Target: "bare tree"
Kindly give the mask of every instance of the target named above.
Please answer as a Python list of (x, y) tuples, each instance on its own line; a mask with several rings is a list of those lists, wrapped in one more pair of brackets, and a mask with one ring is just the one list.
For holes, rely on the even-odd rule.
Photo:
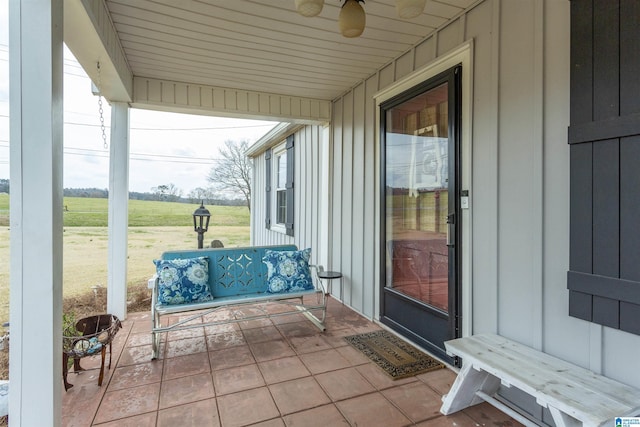
[(177, 187), (172, 183), (167, 184), (163, 184), (156, 187), (152, 187), (151, 190), (157, 196), (158, 200), (165, 201), (177, 201), (182, 195), (182, 190)]
[(192, 202), (196, 203), (197, 202), (204, 201), (205, 204), (211, 204), (216, 197), (213, 189), (209, 187), (207, 188), (197, 187), (192, 190), (188, 195)]
[(246, 201), (247, 206), (250, 211), (251, 190), (250, 181), (252, 165), (250, 160), (245, 154), (249, 145), (247, 140), (235, 141), (227, 140), (224, 147), (219, 149), (219, 154), (221, 157), (212, 168), (207, 178), (210, 183), (218, 190), (231, 192), (235, 194), (241, 193)]

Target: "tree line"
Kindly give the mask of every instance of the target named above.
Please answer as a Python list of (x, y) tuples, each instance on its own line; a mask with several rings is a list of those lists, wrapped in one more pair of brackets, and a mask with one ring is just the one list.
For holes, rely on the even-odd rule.
[[(190, 191), (187, 195), (173, 183), (161, 184), (151, 188), (149, 192), (129, 192), (129, 200), (135, 200), (166, 201), (184, 203), (197, 203), (201, 201), (210, 205), (246, 206), (250, 209), (251, 189), (251, 178), (252, 162), (245, 155), (249, 145), (247, 140), (235, 141), (227, 140), (219, 151), (219, 159), (215, 161), (207, 177), (210, 186), (205, 188), (199, 187)], [(108, 198), (108, 189), (92, 188), (65, 188), (63, 194), (67, 197)], [(10, 179), (0, 179), (0, 193), (10, 193)]]
[[(241, 199), (228, 199), (217, 196), (213, 190), (199, 188), (190, 192), (184, 197), (181, 191), (172, 183), (164, 185), (160, 185), (156, 187), (152, 187), (150, 192), (129, 192), (129, 200), (157, 201), (161, 201), (193, 204), (203, 202), (209, 205), (240, 206), (245, 205), (245, 200)], [(64, 197), (108, 198), (108, 189), (90, 188), (64, 188)], [(168, 192), (167, 188), (174, 189)]]

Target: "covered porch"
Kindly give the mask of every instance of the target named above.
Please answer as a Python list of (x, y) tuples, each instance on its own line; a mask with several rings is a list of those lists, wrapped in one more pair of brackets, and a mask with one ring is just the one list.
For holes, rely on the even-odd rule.
[[(432, 34), (436, 29), (461, 16), (474, 0), (429, 1), (429, 7), (410, 20), (398, 18), (395, 0), (373, 1), (367, 11), (366, 36), (352, 40), (342, 37), (337, 26), (342, 4), (326, 1), (322, 15), (311, 19), (300, 15), (290, 0), (174, 2), (78, 0), (25, 2), (16, 0), (9, 7), (11, 102), (11, 334), (11, 425), (59, 425), (73, 422), (61, 408), (78, 387), (61, 394), (62, 202), (63, 175), (62, 44), (64, 40), (111, 107), (109, 208), (108, 312), (127, 320), (126, 289), (129, 153), (129, 108), (139, 108), (228, 117), (263, 119), (324, 128), (326, 139), (322, 150), (328, 150), (328, 131), (333, 120), (332, 101)], [(303, 238), (299, 227), (297, 245), (313, 246), (316, 263), (331, 266), (332, 244), (329, 233), (329, 199), (325, 199), (324, 214), (317, 218), (313, 242)], [(332, 167), (329, 158), (325, 156), (323, 174), (328, 177)], [(41, 411), (31, 411), (28, 401), (38, 400)], [(434, 49), (415, 63), (423, 62), (438, 52)]]
[[(198, 413), (207, 405), (213, 425), (269, 424), (305, 425), (305, 416), (332, 417), (352, 425), (369, 425), (366, 417), (385, 407), (396, 424), (486, 423), (484, 405), (447, 418), (433, 412), (453, 378), (453, 371), (443, 370), (388, 385), (341, 343), (340, 334), (397, 321), (387, 313), (412, 320), (390, 328), (415, 339), (439, 317), (438, 342), (431, 347), (444, 359), (444, 340), (486, 333), (497, 334), (630, 386), (640, 383), (637, 354), (640, 347), (640, 282), (637, 190), (640, 176), (634, 165), (640, 155), (637, 47), (639, 3), (631, 0), (426, 0), (422, 13), (410, 19), (398, 18), (395, 0), (367, 0), (365, 32), (359, 38), (344, 38), (337, 29), (342, 2), (326, 1), (320, 16), (301, 17), (291, 0), (36, 0), (10, 1), (11, 126), (11, 423), (25, 426), (60, 425), (83, 419), (85, 423), (120, 425), (116, 412), (122, 410), (134, 425)], [(129, 162), (129, 110), (133, 108), (277, 121), (283, 123), (255, 149), (251, 239), (254, 245), (289, 244), (312, 249), (312, 262), (342, 274), (338, 305), (332, 302), (328, 335), (305, 335), (304, 329), (273, 323), (229, 331), (245, 349), (246, 364), (218, 369), (214, 333), (202, 330), (199, 337), (167, 336), (163, 359), (153, 366), (144, 358), (148, 324), (143, 315), (129, 316), (126, 309), (127, 217)], [(108, 311), (126, 321), (106, 386), (99, 390), (87, 374), (71, 380), (78, 385), (65, 394), (61, 388), (62, 204), (63, 171), (62, 48), (64, 40), (111, 106)], [(436, 232), (449, 249), (447, 310), (423, 304), (414, 312), (403, 311), (417, 300), (407, 292), (396, 307), (384, 306), (400, 293), (389, 280), (390, 263), (385, 199), (392, 189), (385, 177), (384, 111), (395, 111), (397, 100), (444, 74), (450, 77), (450, 110), (438, 109), (438, 127), (455, 115), (450, 158), (458, 186), (446, 194), (454, 216), (437, 221)], [(263, 332), (282, 345), (275, 360), (295, 364), (304, 375), (283, 379), (270, 372), (256, 347)], [(228, 410), (244, 393), (261, 394), (266, 405), (260, 419), (233, 420)], [(273, 152), (292, 173), (279, 189), (288, 201), (274, 227)], [(510, 400), (542, 423), (552, 424), (550, 413), (533, 398), (511, 391)], [(313, 388), (319, 402), (290, 408), (280, 398), (292, 392), (279, 384)], [(206, 382), (207, 393), (167, 403), (162, 390), (173, 385), (185, 395), (200, 389), (184, 378)], [(412, 113), (418, 120), (402, 129), (436, 138), (423, 105)], [(360, 389), (339, 395), (327, 377), (348, 375)], [(235, 382), (220, 379), (225, 368), (254, 382), (244, 390), (227, 389)], [(395, 216), (405, 229), (430, 227), (419, 215)], [(398, 184), (398, 208), (419, 189)], [(74, 396), (82, 388), (91, 408), (84, 419)], [(198, 375), (172, 366), (191, 359)], [(318, 370), (313, 354), (329, 364)], [(404, 167), (415, 170), (417, 154)], [(133, 400), (144, 389), (150, 399)], [(508, 422), (499, 413), (487, 419)], [(409, 117), (401, 107), (396, 117)]]
[[(444, 368), (394, 381), (377, 366), (345, 341), (344, 336), (380, 330), (378, 326), (332, 298), (328, 304), (327, 333), (322, 333), (301, 315), (277, 317), (243, 322), (223, 327), (200, 328), (164, 334), (161, 359), (151, 362), (150, 322), (149, 313), (131, 313), (115, 338), (112, 369), (107, 371), (102, 388), (97, 385), (97, 370), (88, 370), (78, 375), (70, 374), (68, 379), (75, 385), (62, 396), (62, 424), (66, 426), (134, 426), (139, 427), (162, 426), (267, 426), (271, 427), (298, 426), (447, 426), (470, 427), (499, 425), (515, 426), (520, 424), (486, 403), (449, 416), (440, 415), (441, 397), (448, 392), (455, 378), (454, 371)], [(83, 368), (97, 367), (100, 357), (83, 359)], [(250, 312), (257, 307), (250, 306), (243, 310)]]

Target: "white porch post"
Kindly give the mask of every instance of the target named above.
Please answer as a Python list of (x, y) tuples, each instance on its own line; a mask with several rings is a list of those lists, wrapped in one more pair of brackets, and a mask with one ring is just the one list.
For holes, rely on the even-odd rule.
[(318, 223), (319, 231), (319, 255), (317, 263), (324, 266), (328, 270), (330, 270), (331, 251), (330, 246), (333, 242), (331, 241), (330, 224), (330, 198), (330, 177), (332, 174), (330, 152), (330, 126), (321, 126), (320, 136), (321, 140), (320, 150), (321, 160), (320, 185), (321, 189), (320, 194), (320, 214)]
[(62, 267), (63, 231), (62, 216), (63, 192), (63, 0), (11, 0), (9, 6), (10, 110), (10, 167), (11, 171), (10, 220), (11, 234), (10, 320), (11, 324), (9, 426), (59, 426), (61, 421), (62, 355)]
[(128, 203), (129, 181), (129, 108), (128, 103), (112, 102), (111, 125), (110, 161), (109, 186), (108, 229), (109, 241), (107, 306), (107, 311), (124, 321), (127, 314), (127, 287)]

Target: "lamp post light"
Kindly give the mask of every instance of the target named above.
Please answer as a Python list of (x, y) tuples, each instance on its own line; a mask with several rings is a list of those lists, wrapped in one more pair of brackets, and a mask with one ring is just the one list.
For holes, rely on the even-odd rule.
[(194, 231), (198, 233), (198, 249), (203, 249), (204, 233), (207, 232), (211, 214), (204, 206), (203, 202), (202, 200), (201, 206), (196, 209), (193, 214), (194, 227)]

